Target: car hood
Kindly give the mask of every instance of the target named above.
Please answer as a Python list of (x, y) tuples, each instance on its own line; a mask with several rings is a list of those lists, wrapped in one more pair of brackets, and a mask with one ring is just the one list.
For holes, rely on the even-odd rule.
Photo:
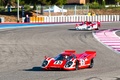
[(59, 67), (57, 68), (61, 67), (64, 67), (65, 63), (66, 65), (67, 60), (52, 60), (50, 61), (48, 66), (51, 67)]

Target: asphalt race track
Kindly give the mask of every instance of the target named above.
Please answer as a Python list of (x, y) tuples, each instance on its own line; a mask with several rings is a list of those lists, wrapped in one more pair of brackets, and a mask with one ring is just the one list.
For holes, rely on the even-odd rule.
[[(65, 25), (63, 26), (41, 27), (20, 28), (18, 29), (1, 29), (0, 32), (0, 80), (120, 80), (120, 54), (116, 53), (113, 51), (109, 49), (100, 43), (93, 37), (92, 32), (93, 31), (76, 31), (73, 29), (75, 25)], [(95, 63), (93, 68), (91, 69), (83, 69), (75, 71), (43, 71), (40, 66), (41, 66), (43, 60), (44, 60), (44, 55), (53, 57), (67, 49), (75, 49), (78, 53), (82, 52), (86, 50), (95, 50), (97, 51), (97, 55), (95, 59), (94, 60)], [(113, 23), (102, 23), (102, 29), (116, 28), (120, 28), (120, 24), (119, 22), (115, 22)], [(116, 32), (118, 33), (116, 34), (120, 36), (120, 32)]]

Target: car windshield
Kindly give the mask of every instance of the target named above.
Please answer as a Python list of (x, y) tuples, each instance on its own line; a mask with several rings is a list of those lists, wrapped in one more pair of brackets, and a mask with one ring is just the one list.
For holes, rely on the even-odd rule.
[(69, 60), (75, 57), (72, 55), (73, 56), (62, 55), (64, 54), (60, 54), (53, 59), (58, 60)]
[(53, 59), (58, 60), (63, 60), (65, 58), (61, 55), (63, 54), (60, 54)]

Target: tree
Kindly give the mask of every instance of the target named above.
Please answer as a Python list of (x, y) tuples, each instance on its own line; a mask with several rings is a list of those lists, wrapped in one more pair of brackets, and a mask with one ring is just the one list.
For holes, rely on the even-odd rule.
[(50, 5), (51, 4), (51, 0), (39, 0), (37, 1), (41, 3), (39, 4), (46, 5)]
[(66, 4), (67, 0), (50, 0), (52, 1), (52, 5), (55, 5), (53, 4), (57, 5), (61, 5)]
[(105, 7), (105, 0), (102, 0), (102, 6)]
[(25, 0), (19, 0), (19, 1), (21, 5), (25, 5)]
[(119, 5), (120, 1), (120, 0), (115, 0), (116, 5)]
[(0, 3), (1, 4), (4, 6), (6, 6), (8, 4), (9, 0), (1, 0)]
[(61, 5), (66, 4), (67, 0), (38, 0), (41, 4), (48, 5)]
[(4, 1), (0, 0), (0, 6), (3, 6), (3, 2)]

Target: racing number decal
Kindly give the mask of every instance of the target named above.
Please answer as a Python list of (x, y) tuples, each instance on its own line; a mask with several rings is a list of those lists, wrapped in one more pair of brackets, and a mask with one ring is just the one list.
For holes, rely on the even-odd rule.
[(58, 61), (60, 60), (56, 61), (55, 60), (54, 64), (62, 64), (62, 61)]
[(84, 59), (80, 59), (80, 63), (82, 67), (83, 66), (85, 65), (85, 60)]

